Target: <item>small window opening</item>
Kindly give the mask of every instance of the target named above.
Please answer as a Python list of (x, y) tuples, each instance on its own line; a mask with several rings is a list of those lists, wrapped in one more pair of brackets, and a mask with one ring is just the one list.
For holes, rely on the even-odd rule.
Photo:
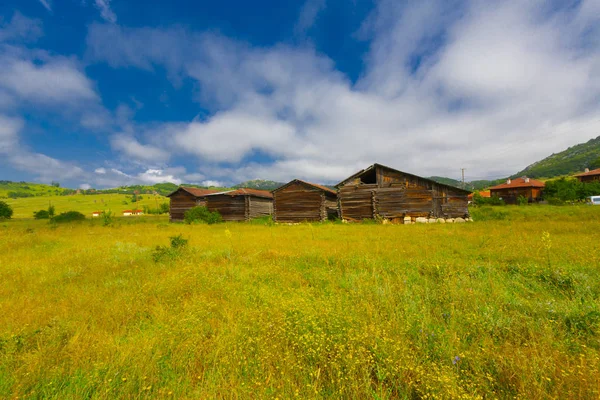
[(374, 168), (366, 172), (360, 177), (360, 181), (365, 184), (376, 184), (377, 182), (376, 169)]

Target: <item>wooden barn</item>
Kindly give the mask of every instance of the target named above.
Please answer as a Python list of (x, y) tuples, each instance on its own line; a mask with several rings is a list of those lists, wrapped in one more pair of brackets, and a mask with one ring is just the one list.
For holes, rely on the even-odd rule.
[(438, 218), (455, 218), (468, 216), (468, 201), (467, 197), (470, 191), (439, 183), (432, 180), (396, 170), (379, 164), (374, 164), (337, 184), (340, 218), (348, 220), (357, 220), (377, 218), (383, 218), (401, 222), (407, 217), (414, 219), (419, 217)]
[(500, 197), (506, 204), (517, 204), (520, 196), (525, 197), (530, 203), (539, 201), (542, 197), (542, 193), (545, 186), (544, 182), (526, 177), (520, 177), (522, 178), (509, 179), (504, 183), (490, 188), (491, 195)]
[(170, 221), (183, 221), (185, 211), (186, 211), (196, 206), (206, 206), (206, 195), (219, 192), (218, 190), (210, 189), (205, 189), (186, 187), (179, 187), (179, 188), (165, 197), (170, 197)]
[(337, 216), (337, 193), (334, 191), (324, 186), (295, 179), (290, 182), (272, 191), (273, 197), (273, 215), (276, 222), (324, 221), (333, 216)]
[(216, 211), (220, 213), (224, 221), (247, 221), (255, 218), (272, 215), (273, 211), (273, 195), (268, 191), (244, 188), (240, 189), (210, 194), (206, 196), (206, 206), (211, 211)]

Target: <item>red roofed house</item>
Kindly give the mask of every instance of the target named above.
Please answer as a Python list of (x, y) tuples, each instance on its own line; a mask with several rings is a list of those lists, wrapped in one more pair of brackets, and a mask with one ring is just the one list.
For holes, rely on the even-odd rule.
[(224, 221), (247, 221), (255, 218), (272, 215), (273, 211), (273, 195), (268, 191), (245, 188), (240, 189), (208, 194), (205, 196), (206, 206), (210, 211), (216, 211), (220, 213)]
[(543, 182), (525, 177), (513, 179), (509, 179), (504, 183), (490, 188), (491, 196), (498, 196), (507, 204), (517, 204), (517, 199), (522, 196), (528, 199), (528, 202), (536, 202), (541, 200), (543, 188), (546, 186)]
[(587, 183), (592, 182), (599, 182), (600, 180), (600, 168), (592, 170), (590, 171), (587, 167), (584, 172), (579, 174), (573, 175), (581, 182)]
[(95, 211), (92, 213), (92, 217), (100, 217), (101, 214), (103, 214), (103, 211)]
[(206, 206), (206, 195), (219, 192), (218, 190), (210, 189), (204, 189), (188, 187), (179, 187), (179, 188), (165, 197), (170, 197), (170, 221), (183, 221), (185, 211), (186, 211), (196, 206)]

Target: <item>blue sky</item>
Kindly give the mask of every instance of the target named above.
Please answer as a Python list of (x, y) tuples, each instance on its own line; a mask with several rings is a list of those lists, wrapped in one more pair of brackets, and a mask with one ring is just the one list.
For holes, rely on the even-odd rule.
[(71, 187), (101, 187), (166, 181), (207, 184), (230, 184), (256, 178), (284, 181), (296, 178), (331, 184), (376, 161), (418, 175), (460, 176), (460, 168), (466, 168), (466, 179), (496, 178), (506, 176), (547, 155), (600, 135), (600, 0), (568, 1), (441, 1), (341, 0), (193, 2), (188, 1), (62, 0), (8, 0), (0, 6), (0, 179), (49, 182), (54, 180)]

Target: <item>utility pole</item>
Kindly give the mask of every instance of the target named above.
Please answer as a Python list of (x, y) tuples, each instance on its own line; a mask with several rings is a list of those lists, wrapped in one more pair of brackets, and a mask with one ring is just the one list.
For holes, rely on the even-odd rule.
[(462, 189), (466, 188), (465, 187), (465, 180), (464, 176), (465, 168), (461, 168), (462, 178)]

